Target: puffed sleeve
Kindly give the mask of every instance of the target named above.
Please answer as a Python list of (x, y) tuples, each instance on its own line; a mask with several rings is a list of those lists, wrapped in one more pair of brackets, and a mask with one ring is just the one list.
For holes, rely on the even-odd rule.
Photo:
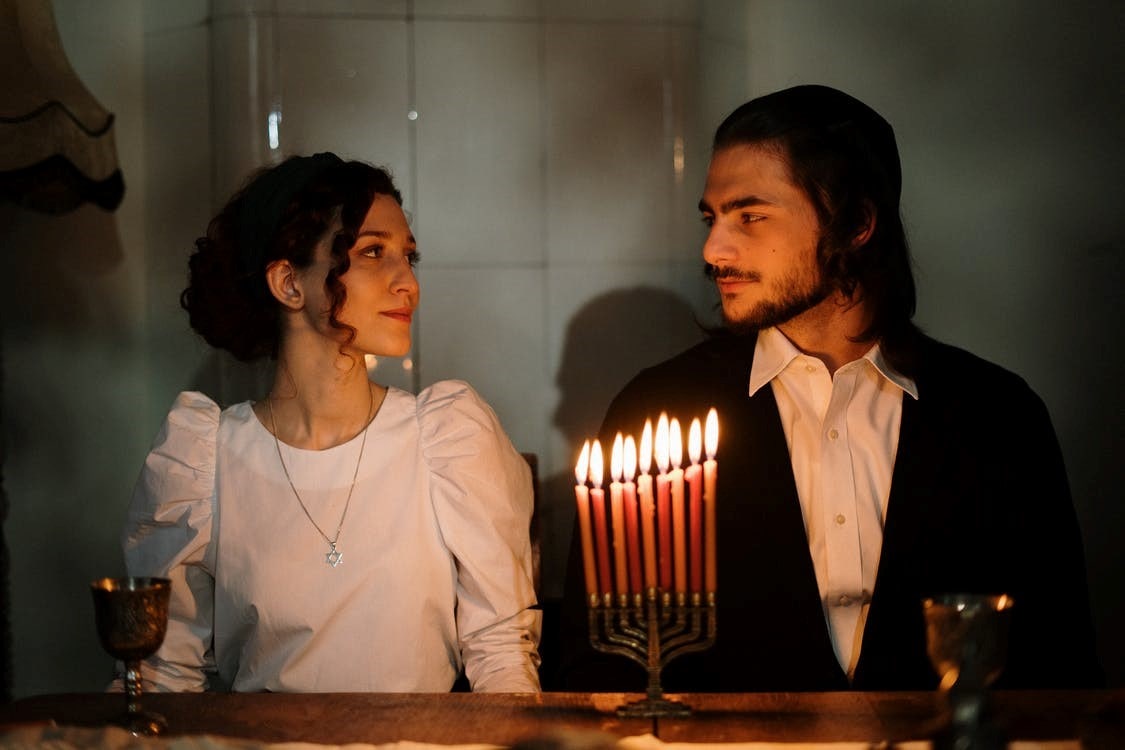
[(533, 498), (529, 467), (503, 430), (494, 412), (469, 385), (458, 381), (442, 381), (418, 396), (421, 447), (432, 476), (432, 499), (443, 538), (454, 556), (457, 568), (457, 626), (466, 673), (474, 692), (535, 692), (539, 691), (537, 648), (541, 623), (532, 580), (529, 529)]
[(133, 576), (162, 576), (172, 580), (168, 629), (162, 648), (141, 667), (146, 687), (161, 691), (201, 691), (207, 688), (207, 673), (213, 671), (212, 635), (214, 598), (214, 551), (211, 543), (215, 510), (216, 443), (220, 411), (218, 405), (201, 393), (185, 392), (178, 396), (148, 455), (133, 494), (122, 536), (127, 572)]

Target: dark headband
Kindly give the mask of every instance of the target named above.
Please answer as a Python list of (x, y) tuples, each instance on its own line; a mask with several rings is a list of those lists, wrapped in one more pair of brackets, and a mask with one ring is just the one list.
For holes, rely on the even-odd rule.
[(309, 157), (292, 157), (260, 176), (244, 194), (239, 223), (239, 260), (242, 271), (248, 276), (260, 273), (266, 257), (269, 243), (276, 232), (284, 210), (292, 199), (315, 178), (330, 167), (344, 162), (331, 152), (321, 152)]

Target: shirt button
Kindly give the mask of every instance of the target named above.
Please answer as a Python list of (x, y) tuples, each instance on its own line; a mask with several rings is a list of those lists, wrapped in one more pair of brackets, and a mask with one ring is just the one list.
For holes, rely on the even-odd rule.
[(845, 524), (846, 520), (845, 516), (842, 514), (838, 514), (835, 518), (836, 524), (841, 526)]
[(830, 440), (836, 440), (839, 435), (838, 431), (836, 429), (832, 429), (828, 432), (828, 436)]
[(812, 365), (807, 363), (806, 367), (806, 371), (810, 373), (814, 373), (816, 368)]
[(838, 601), (839, 605), (845, 607), (851, 605), (851, 599), (846, 595), (840, 596)]

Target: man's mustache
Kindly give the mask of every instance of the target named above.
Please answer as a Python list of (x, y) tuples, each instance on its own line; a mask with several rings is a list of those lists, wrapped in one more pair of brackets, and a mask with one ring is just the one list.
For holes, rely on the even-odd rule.
[(724, 280), (758, 282), (762, 280), (758, 273), (751, 271), (744, 271), (732, 266), (728, 266), (720, 268), (714, 265), (704, 263), (704, 273), (706, 277), (715, 281)]

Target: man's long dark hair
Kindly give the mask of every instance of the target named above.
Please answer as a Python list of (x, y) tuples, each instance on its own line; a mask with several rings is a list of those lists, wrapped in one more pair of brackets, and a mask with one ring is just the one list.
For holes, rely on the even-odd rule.
[[(817, 213), (822, 232), (817, 255), (826, 281), (848, 296), (861, 295), (872, 315), (870, 324), (858, 340), (878, 340), (889, 363), (905, 375), (913, 374), (912, 345), (920, 333), (912, 321), (917, 301), (911, 258), (900, 214), (901, 167), (893, 128), (872, 108), (842, 92), (825, 86), (803, 85), (768, 94), (743, 104), (725, 119), (714, 136), (713, 152), (749, 144), (775, 149), (787, 161), (791, 179), (806, 193)], [(855, 242), (872, 220), (875, 226), (869, 238), (861, 244)]]

